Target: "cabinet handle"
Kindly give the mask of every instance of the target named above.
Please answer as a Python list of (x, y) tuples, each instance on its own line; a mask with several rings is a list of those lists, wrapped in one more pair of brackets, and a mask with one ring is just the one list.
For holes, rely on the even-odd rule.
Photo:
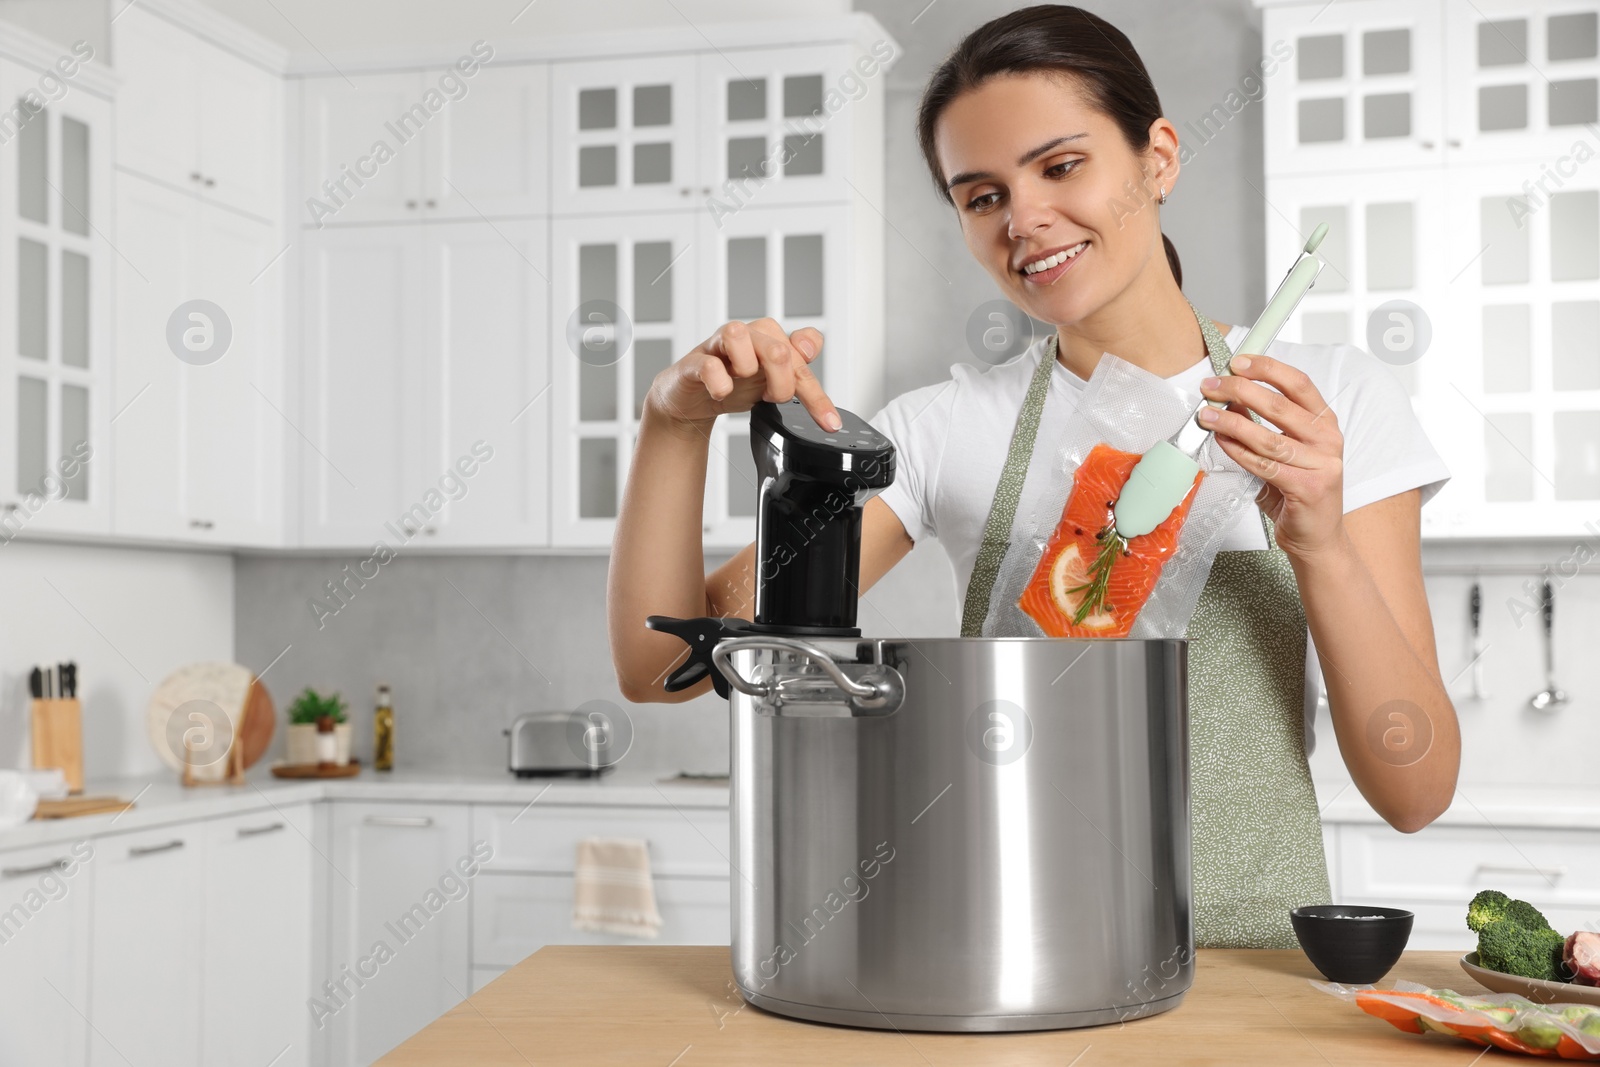
[(431, 198), (426, 200), (425, 206), (431, 209), (436, 207), (436, 200)]
[(49, 862), (27, 867), (10, 867), (0, 868), (0, 879), (10, 879), (57, 870), (65, 869), (68, 863), (66, 857)]
[(237, 829), (237, 837), (245, 838), (263, 835), (283, 830), (286, 826), (282, 821), (258, 827), (242, 827)]
[(422, 533), (431, 536), (437, 533), (436, 527), (430, 525), (422, 527)]
[(1476, 869), (1475, 877), (1486, 875), (1523, 875), (1531, 873), (1553, 880), (1564, 876), (1567, 870), (1566, 866), (1543, 867), (1508, 865), (1479, 864)]
[(412, 210), (416, 209), (418, 205), (416, 200), (407, 200), (405, 204), (406, 208)]
[(427, 828), (433, 826), (433, 818), (424, 816), (412, 817), (367, 815), (364, 820), (365, 825), (391, 827), (414, 828)]
[(195, 519), (191, 519), (189, 524), (191, 528), (208, 530), (214, 528), (214, 522), (210, 520)]
[(205, 187), (210, 188), (215, 185), (215, 179), (208, 177), (206, 177), (203, 182)]
[(189, 176), (191, 181), (198, 182), (202, 180), (202, 175), (198, 172), (191, 172)]
[(1425, 140), (1420, 142), (1421, 147), (1425, 149), (1432, 150), (1435, 146), (1435, 142), (1431, 140)]
[(684, 197), (690, 196), (692, 192), (692, 189), (688, 187), (685, 187), (680, 190), (680, 195)]
[(1447, 139), (1447, 146), (1454, 148), (1461, 148), (1462, 143), (1459, 139), (1455, 139)]
[(183, 848), (185, 843), (182, 839), (175, 839), (161, 845), (130, 847), (128, 851), (129, 858), (136, 858)]
[(18, 510), (19, 506), (16, 502), (5, 502), (4, 504), (0, 504), (0, 510), (7, 512), (14, 512)]

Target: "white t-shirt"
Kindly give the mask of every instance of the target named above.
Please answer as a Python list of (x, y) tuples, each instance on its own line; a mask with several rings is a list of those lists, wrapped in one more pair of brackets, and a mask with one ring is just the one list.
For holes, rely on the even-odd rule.
[[(963, 363), (953, 364), (949, 381), (916, 389), (894, 398), (868, 421), (896, 445), (896, 480), (880, 494), (915, 542), (933, 536), (944, 546), (955, 570), (961, 604), (1026, 390), (1050, 339), (1047, 332), (1022, 354), (1001, 366), (982, 368)], [(1315, 345), (1276, 340), (1264, 354), (1305, 371), (1335, 415), (1344, 438), (1344, 513), (1421, 485), (1424, 505), (1452, 475), (1415, 417), (1404, 388), (1389, 369), (1368, 352), (1354, 345)], [(1244, 508), (1237, 526), (1222, 540), (1219, 550), (1266, 548), (1258, 508)], [(1072, 405), (1088, 384), (1057, 361), (1050, 382), (1045, 419), (1062, 403)], [(1322, 678), (1309, 635), (1307, 643), (1306, 721), (1308, 748)], [(1213, 373), (1208, 359), (1203, 358), (1167, 380), (1188, 389), (1199, 403), (1199, 381)], [(1248, 330), (1236, 324), (1224, 340), (1235, 351)]]

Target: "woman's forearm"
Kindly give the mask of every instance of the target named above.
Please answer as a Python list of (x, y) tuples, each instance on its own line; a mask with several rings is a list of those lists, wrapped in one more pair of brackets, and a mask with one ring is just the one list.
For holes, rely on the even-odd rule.
[(1460, 739), (1456, 714), (1442, 682), (1412, 646), (1348, 534), (1342, 532), (1327, 549), (1307, 558), (1292, 558), (1307, 619), (1323, 670), (1331, 714), (1341, 753), (1358, 789), (1378, 813), (1403, 833), (1420, 830), (1446, 809), (1453, 796), (1459, 767)]
[(667, 673), (683, 659), (687, 648), (679, 637), (646, 629), (645, 618), (652, 613), (691, 618), (708, 614), (703, 549), (703, 503), (711, 424), (675, 420), (647, 401), (644, 407), (631, 466), (615, 528), (607, 584), (608, 630), (614, 665), (623, 696), (632, 701), (683, 701), (706, 690), (703, 685), (669, 695), (661, 688)]

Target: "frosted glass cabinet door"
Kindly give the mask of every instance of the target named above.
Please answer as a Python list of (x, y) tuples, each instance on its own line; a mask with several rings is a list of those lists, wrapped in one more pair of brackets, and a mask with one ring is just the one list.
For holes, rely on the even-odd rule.
[[(1592, 131), (1600, 116), (1600, 3), (1550, 3), (1537, 0), (1476, 0), (1445, 4), (1447, 145), (1451, 162), (1499, 162), (1516, 159), (1546, 164), (1544, 168), (1528, 167), (1523, 180), (1560, 182), (1583, 166), (1584, 159), (1600, 151), (1600, 141)], [(1582, 159), (1571, 158), (1578, 143), (1586, 145)]]
[(550, 78), (552, 211), (556, 216), (591, 213), (659, 211), (697, 207), (710, 190), (710, 180), (697, 156), (697, 107), (694, 59), (683, 55), (553, 64)]
[(0, 106), (17, 129), (0, 154), (0, 541), (25, 530), (105, 533), (109, 530), (109, 306), (111, 249), (105, 236), (109, 228), (109, 102), (84, 90), (34, 109), (22, 97), (35, 87), (40, 73), (0, 60)]
[[(1282, 339), (1321, 344), (1352, 344), (1370, 353), (1405, 389), (1433, 445), (1458, 475), (1464, 404), (1452, 384), (1477, 372), (1463, 363), (1456, 335), (1466, 329), (1454, 307), (1451, 279), (1468, 260), (1445, 254), (1447, 213), (1443, 203), (1441, 170), (1430, 167), (1382, 173), (1276, 179), (1271, 192), (1272, 207), (1266, 208), (1267, 266), (1263, 305), (1278, 284), (1312, 230), (1321, 222), (1331, 227), (1318, 253), (1326, 262), (1316, 282), (1282, 331)], [(1457, 476), (1423, 512), (1424, 523), (1438, 522), (1463, 479)], [(1415, 347), (1424, 327), (1410, 314), (1384, 305), (1405, 300), (1421, 308), (1432, 336), (1419, 358)]]
[[(726, 321), (774, 318), (788, 334), (808, 325), (824, 333), (824, 349), (810, 365), (835, 404), (868, 418), (874, 412), (860, 410), (857, 399), (866, 397), (875, 384), (861, 379), (847, 344), (851, 298), (862, 299), (848, 290), (849, 258), (846, 234), (850, 208), (844, 206), (768, 208), (751, 207), (716, 222), (701, 216), (698, 244), (709, 251), (701, 266), (701, 290), (712, 303), (709, 330)], [(712, 434), (705, 502), (705, 544), (738, 549), (754, 540), (757, 488), (748, 434), (748, 414), (719, 417)]]
[(1459, 505), (1468, 513), (1458, 532), (1483, 536), (1581, 533), (1600, 505), (1600, 355), (1595, 346), (1595, 325), (1600, 319), (1600, 174), (1577, 173), (1550, 197), (1525, 195), (1526, 164), (1451, 168), (1444, 201), (1454, 225), (1447, 258), (1460, 272), (1449, 285), (1461, 328), (1450, 359), (1460, 370), (1451, 380), (1454, 417), (1462, 428), (1450, 457)]
[[(734, 50), (703, 53), (698, 57), (701, 125), (700, 144), (711, 192), (707, 209), (722, 213), (747, 205), (768, 206), (810, 201), (838, 201), (850, 197), (844, 169), (861, 109), (855, 105), (864, 93), (882, 91), (882, 76), (874, 83), (854, 75), (845, 46), (828, 47)], [(695, 197), (697, 207), (707, 198)]]
[(697, 268), (703, 249), (691, 214), (672, 213), (649, 216), (555, 220), (552, 226), (550, 341), (552, 391), (547, 403), (551, 428), (551, 542), (557, 546), (604, 546), (610, 542), (645, 395), (655, 375), (703, 341), (712, 329), (698, 313)]
[[(1262, 59), (1274, 65), (1267, 77), (1264, 104), (1266, 171), (1270, 174), (1309, 174), (1437, 165), (1443, 157), (1443, 139), (1440, 0), (1364, 0), (1331, 5), (1295, 5), (1265, 9)], [(1190, 123), (1179, 134), (1197, 152), (1212, 138), (1240, 135), (1229, 128), (1240, 105), (1218, 99), (1197, 134)]]

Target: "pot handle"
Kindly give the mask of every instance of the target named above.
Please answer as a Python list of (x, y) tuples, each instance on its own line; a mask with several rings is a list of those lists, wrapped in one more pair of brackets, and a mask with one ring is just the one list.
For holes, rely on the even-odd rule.
[(761, 649), (786, 652), (803, 657), (817, 664), (849, 699), (852, 708), (866, 714), (887, 715), (898, 709), (904, 698), (904, 685), (897, 670), (885, 664), (864, 665), (870, 673), (860, 680), (850, 677), (826, 650), (793, 638), (766, 636), (747, 636), (719, 641), (712, 652), (712, 661), (732, 687), (747, 695), (780, 704), (784, 696), (781, 682), (753, 682), (740, 675), (728, 659), (733, 652), (749, 649)]

